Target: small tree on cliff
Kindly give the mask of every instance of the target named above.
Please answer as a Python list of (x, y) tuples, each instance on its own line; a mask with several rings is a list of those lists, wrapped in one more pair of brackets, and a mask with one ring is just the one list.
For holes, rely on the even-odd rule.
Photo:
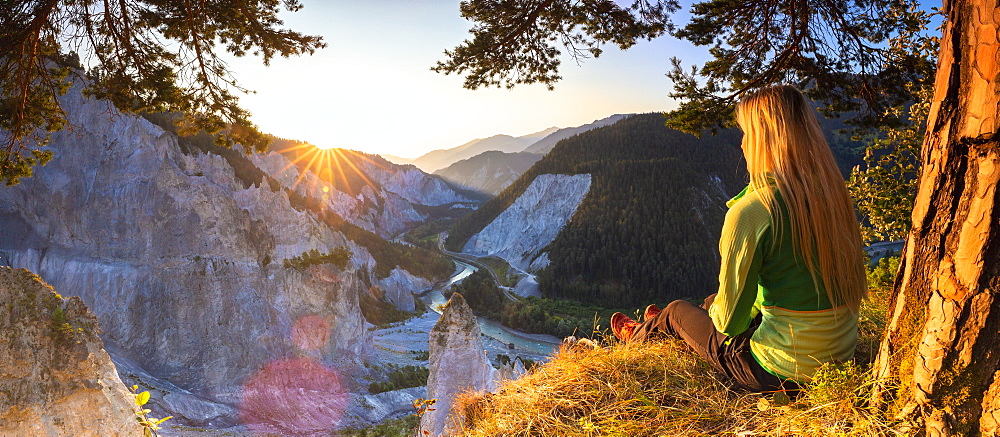
[(46, 163), (52, 153), (43, 149), (49, 133), (63, 128), (64, 116), (56, 98), (67, 90), (67, 77), (81, 62), (77, 53), (84, 55), (82, 66), (89, 69), (89, 94), (112, 101), (120, 110), (157, 112), (170, 111), (186, 114), (181, 123), (184, 132), (206, 131), (213, 133), (225, 130), (226, 135), (218, 137), (220, 145), (243, 144), (250, 150), (265, 150), (268, 139), (248, 120), (249, 113), (238, 106), (236, 92), (244, 92), (217, 53), (221, 48), (236, 56), (257, 55), (267, 64), (276, 54), (284, 57), (308, 53), (325, 46), (321, 38), (282, 28), (283, 23), (277, 16), (280, 10), (297, 11), (302, 7), (298, 0), (232, 0), (208, 2), (195, 0), (30, 0), (3, 3), (0, 12), (0, 130), (6, 131), (0, 143), (0, 181), (11, 186), (20, 177), (31, 176), (33, 166)]
[[(876, 397), (915, 435), (996, 435), (1000, 430), (1000, 290), (1000, 207), (997, 188), (1000, 175), (1000, 9), (985, 0), (947, 1), (931, 108), (921, 155), (921, 170), (911, 227), (895, 289), (889, 328), (875, 366), (888, 385)], [(691, 22), (673, 34), (711, 48), (715, 58), (700, 69), (686, 74), (675, 60), (673, 96), (683, 99), (679, 109), (671, 113), (670, 125), (694, 131), (730, 119), (731, 103), (745, 91), (776, 82), (797, 82), (813, 98), (826, 102), (825, 112), (862, 110), (854, 123), (867, 126), (894, 125), (890, 108), (915, 99), (902, 84), (930, 77), (928, 64), (919, 57), (894, 57), (886, 39), (918, 27), (921, 15), (906, 1), (766, 0), (713, 0), (693, 5)], [(671, 28), (666, 16), (678, 7), (677, 1), (637, 1), (625, 8), (610, 0), (514, 0), (506, 1), (470, 0), (462, 3), (462, 14), (478, 23), (472, 29), (473, 38), (447, 53), (434, 70), (446, 73), (466, 73), (466, 87), (513, 85), (524, 83), (551, 84), (558, 80), (559, 52), (554, 43), (562, 42), (573, 56), (598, 56), (603, 42), (627, 48), (640, 39), (657, 37)]]

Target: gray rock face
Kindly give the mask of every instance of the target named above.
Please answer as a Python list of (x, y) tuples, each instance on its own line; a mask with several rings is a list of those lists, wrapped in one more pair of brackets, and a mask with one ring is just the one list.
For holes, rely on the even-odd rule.
[(414, 413), (413, 402), (427, 397), (426, 387), (416, 387), (385, 392), (373, 395), (357, 395), (358, 399), (356, 403), (359, 406), (352, 411), (362, 419), (372, 423), (377, 423), (392, 418), (398, 418)]
[(495, 370), (484, 353), (483, 344), (476, 318), (460, 293), (455, 293), (451, 298), (437, 323), (431, 331), (430, 340), (430, 359), (427, 392), (428, 399), (437, 399), (432, 411), (425, 412), (421, 420), (420, 430), (432, 436), (444, 435), (461, 428), (461, 415), (451, 413), (455, 397), (462, 393), (470, 391), (495, 391)]
[(555, 237), (572, 216), (591, 186), (591, 176), (587, 174), (568, 175), (546, 174), (537, 177), (519, 198), (509, 207), (481, 231), (470, 239), (463, 248), (463, 252), (479, 256), (499, 256), (515, 267), (527, 271), (532, 262)]
[(379, 280), (379, 287), (382, 291), (386, 300), (398, 308), (403, 311), (412, 312), (416, 310), (414, 294), (430, 288), (433, 284), (428, 280), (423, 278), (417, 277), (402, 269), (396, 268), (390, 272), (390, 275), (386, 278)]
[(63, 299), (36, 276), (25, 270), (0, 267), (0, 436), (139, 436), (143, 431), (135, 420), (135, 399), (122, 383), (99, 337), (97, 321), (79, 298)]
[[(263, 184), (246, 188), (223, 157), (210, 154), (185, 155), (179, 150), (176, 138), (143, 119), (118, 113), (109, 104), (82, 97), (79, 84), (62, 99), (71, 128), (52, 135), (56, 158), (16, 186), (0, 190), (0, 264), (31, 269), (64, 293), (82, 298), (99, 320), (107, 342), (147, 372), (181, 388), (197, 399), (173, 397), (159, 405), (177, 407), (193, 417), (207, 417), (224, 410), (195, 402), (199, 399), (227, 405), (242, 415), (245, 387), (274, 363), (308, 358), (308, 370), (339, 375), (344, 391), (359, 385), (354, 379), (362, 371), (359, 360), (371, 340), (359, 308), (359, 293), (368, 291), (369, 270), (376, 264), (368, 250), (319, 220), (313, 213), (292, 209), (286, 191)], [(345, 245), (354, 254), (344, 269), (326, 264), (300, 269), (283, 268), (283, 261), (313, 249), (326, 254)], [(285, 384), (312, 384), (309, 374)], [(298, 404), (278, 408), (309, 408)]]

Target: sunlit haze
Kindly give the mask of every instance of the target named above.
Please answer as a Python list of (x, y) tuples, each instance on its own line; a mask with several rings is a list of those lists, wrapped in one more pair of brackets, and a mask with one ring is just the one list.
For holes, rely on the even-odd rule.
[(463, 77), (447, 76), (429, 71), (436, 61), (444, 59), (443, 51), (454, 47), (467, 38), (471, 24), (460, 17), (458, 0), (305, 1), (302, 11), (281, 15), (289, 27), (310, 34), (322, 35), (329, 46), (313, 55), (274, 60), (265, 68), (258, 58), (233, 59), (230, 64), (241, 84), (257, 92), (240, 99), (263, 131), (285, 138), (307, 141), (321, 147), (337, 147), (413, 158), (431, 150), (455, 147), (474, 139), (500, 134), (521, 136), (548, 128), (577, 126), (617, 113), (664, 111), (674, 106), (668, 97), (671, 87), (666, 75), (671, 55), (699, 64), (707, 57), (705, 51), (666, 37), (642, 43), (624, 52), (609, 46), (599, 59), (586, 59), (579, 67), (570, 59), (565, 59), (560, 72), (564, 79), (550, 92), (542, 85), (520, 86), (513, 90), (493, 89), (469, 90), (462, 88)]

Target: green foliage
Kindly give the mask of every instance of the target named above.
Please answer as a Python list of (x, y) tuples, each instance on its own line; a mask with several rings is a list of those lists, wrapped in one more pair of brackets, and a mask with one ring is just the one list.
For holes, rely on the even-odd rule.
[[(916, 194), (921, 162), (921, 150), (934, 84), (929, 80), (900, 84), (914, 97), (914, 101), (898, 105), (889, 111), (893, 115), (909, 121), (899, 126), (883, 128), (878, 137), (872, 139), (864, 154), (864, 166), (854, 167), (848, 186), (858, 208), (865, 220), (862, 230), (863, 240), (870, 242), (903, 240), (909, 232), (914, 199)], [(914, 32), (893, 41), (893, 51), (932, 60), (936, 59), (937, 39)]]
[(420, 423), (420, 417), (416, 415), (408, 415), (401, 418), (386, 420), (381, 423), (367, 428), (357, 429), (349, 428), (337, 431), (336, 436), (345, 437), (407, 437), (415, 435)]
[(493, 256), (478, 258), (477, 261), (492, 270), (498, 279), (501, 286), (508, 287), (514, 287), (523, 276), (523, 275), (509, 265), (505, 259)]
[(708, 0), (692, 4), (690, 20), (676, 28), (668, 16), (679, 9), (679, 2), (636, 0), (628, 7), (609, 0), (488, 1), (474, 0), (461, 3), (462, 16), (474, 22), (472, 38), (445, 52), (447, 59), (433, 67), (436, 72), (465, 74), (465, 88), (541, 83), (550, 88), (559, 80), (559, 43), (576, 59), (600, 55), (602, 44), (613, 44), (625, 50), (638, 40), (654, 38), (668, 32), (697, 46), (708, 46), (712, 59), (687, 71), (676, 57), (668, 75), (675, 86), (671, 96), (680, 100), (680, 106), (670, 113), (670, 127), (696, 134), (732, 125), (733, 104), (745, 92), (776, 83), (793, 83), (806, 90), (808, 97), (821, 102), (827, 115), (854, 112), (853, 124), (871, 127), (898, 125), (898, 119), (886, 110), (914, 99), (900, 84), (930, 80), (935, 65), (932, 59), (909, 52), (895, 50), (892, 41), (920, 31), (928, 19), (913, 0), (879, 0), (860, 3), (826, 0), (775, 3), (761, 0)]
[(367, 248), (376, 262), (375, 271), (376, 275), (383, 278), (388, 277), (394, 268), (400, 267), (417, 276), (432, 279), (438, 279), (446, 277), (453, 271), (453, 264), (447, 258), (422, 248), (408, 246), (387, 241), (373, 233), (348, 222), (334, 212), (326, 209), (320, 200), (308, 195), (304, 196), (292, 191), (287, 191), (292, 208), (316, 213), (319, 219), (333, 228), (343, 233), (349, 239)]
[(233, 170), (235, 176), (242, 184), (244, 188), (259, 187), (266, 181), (269, 189), (274, 192), (281, 191), (281, 184), (276, 180), (262, 171), (245, 154), (227, 147), (222, 147), (216, 144), (217, 135), (202, 131), (195, 133), (185, 133), (178, 129), (176, 122), (181, 119), (179, 114), (171, 113), (142, 113), (144, 118), (171, 133), (177, 136), (179, 147), (182, 153), (189, 155), (208, 154), (219, 156), (225, 159)]
[(855, 355), (856, 361), (863, 364), (872, 363), (878, 352), (880, 341), (888, 323), (890, 301), (893, 295), (893, 286), (900, 264), (900, 255), (881, 258), (877, 264), (868, 267), (866, 271), (869, 295), (862, 303), (860, 310), (858, 325), (859, 331), (859, 340)]
[(68, 321), (64, 310), (62, 306), (57, 304), (52, 308), (51, 315), (51, 328), (54, 334), (64, 339), (69, 334), (73, 333), (74, 329), (72, 325)]
[(509, 302), (505, 305), (500, 319), (502, 324), (512, 328), (531, 333), (543, 333), (562, 338), (572, 335), (579, 337), (586, 337), (591, 336), (600, 330), (599, 321), (608, 320), (613, 313), (619, 311), (625, 312), (629, 310), (606, 308), (595, 305), (583, 304), (572, 300), (529, 297), (517, 302)]
[(462, 17), (476, 23), (471, 30), (472, 38), (452, 50), (446, 50), (447, 61), (436, 63), (432, 70), (441, 73), (467, 74), (463, 85), (470, 89), (493, 86), (510, 88), (518, 84), (543, 83), (551, 90), (554, 83), (559, 80), (560, 52), (555, 44), (558, 40), (575, 60), (592, 56), (597, 57), (602, 53), (601, 44), (613, 44), (622, 49), (629, 48), (642, 39), (651, 39), (664, 33), (668, 27), (667, 14), (679, 7), (675, 0), (661, 1), (635, 0), (631, 6), (622, 6), (612, 0), (585, 0), (505, 1), (471, 0), (460, 3)]
[(403, 237), (404, 241), (419, 247), (430, 250), (437, 250), (438, 234), (447, 230), (453, 225), (454, 219), (429, 219), (406, 233)]
[(594, 305), (588, 305), (569, 300), (529, 297), (515, 301), (506, 300), (503, 292), (499, 289), (489, 273), (480, 269), (445, 292), (446, 298), (455, 292), (459, 292), (477, 315), (501, 322), (505, 326), (526, 332), (548, 334), (562, 338), (570, 335), (589, 336), (594, 332), (596, 320), (605, 320), (620, 309), (609, 309)]
[(419, 302), (415, 312), (402, 311), (393, 304), (385, 300), (383, 293), (378, 287), (371, 286), (368, 293), (362, 293), (359, 299), (359, 305), (363, 315), (368, 322), (380, 328), (383, 328), (395, 323), (403, 321), (423, 313), (427, 309), (419, 299), (414, 298), (415, 302)]
[(732, 126), (734, 103), (742, 94), (764, 86), (781, 83), (795, 83), (811, 99), (822, 102), (821, 111), (828, 116), (852, 112), (852, 124), (869, 127), (898, 125), (899, 119), (886, 110), (912, 100), (914, 96), (899, 84), (929, 80), (934, 70), (934, 61), (924, 56), (884, 48), (895, 39), (919, 31), (926, 21), (926, 14), (916, 9), (916, 2), (905, 0), (880, 0), (862, 3), (822, 0), (775, 4), (762, 1), (713, 0), (693, 4), (691, 20), (673, 34), (698, 46), (710, 46), (711, 60), (686, 72), (678, 58), (672, 58), (673, 68), (668, 74), (675, 86), (670, 96), (681, 100), (680, 106), (669, 114), (671, 127), (696, 134), (711, 126)]
[(330, 253), (321, 253), (316, 249), (310, 250), (290, 259), (285, 259), (282, 265), (286, 268), (293, 268), (299, 270), (303, 270), (309, 266), (329, 263), (334, 265), (341, 269), (345, 268), (352, 255), (351, 251), (345, 247), (337, 247)]
[(874, 375), (866, 365), (853, 363), (825, 364), (797, 398), (791, 399), (783, 393), (752, 394), (735, 390), (681, 339), (665, 338), (659, 341), (640, 343), (622, 343), (612, 339), (607, 348), (567, 347), (524, 377), (506, 382), (494, 393), (469, 395), (460, 398), (454, 410), (464, 413), (464, 435), (507, 437), (535, 435), (552, 436), (575, 435), (628, 436), (737, 436), (741, 435), (772, 436), (888, 437), (902, 435), (887, 412), (873, 407), (870, 401), (875, 383)]
[(137, 408), (135, 412), (136, 420), (143, 428), (143, 432), (144, 436), (148, 437), (157, 435), (156, 430), (160, 429), (160, 425), (167, 420), (171, 419), (174, 416), (168, 416), (164, 418), (160, 419), (147, 415), (151, 412), (151, 410), (143, 408), (150, 399), (150, 394), (147, 390), (137, 394), (138, 385), (134, 385), (130, 388), (134, 396), (135, 404)]
[[(452, 262), (428, 250), (389, 242), (373, 233), (348, 222), (334, 212), (327, 209), (325, 204), (321, 199), (302, 194), (282, 186), (277, 180), (263, 172), (246, 156), (234, 150), (217, 146), (214, 142), (213, 135), (203, 132), (192, 135), (181, 132), (176, 128), (173, 122), (176, 118), (175, 114), (160, 113), (143, 115), (151, 122), (178, 136), (178, 143), (183, 153), (191, 155), (202, 153), (218, 155), (224, 158), (233, 169), (235, 177), (243, 184), (244, 188), (259, 187), (266, 183), (269, 189), (275, 192), (284, 191), (292, 207), (298, 210), (311, 212), (330, 227), (344, 233), (347, 238), (367, 248), (376, 261), (375, 272), (380, 277), (387, 277), (394, 268), (401, 267), (415, 275), (431, 279), (446, 277), (452, 270)], [(290, 148), (290, 144), (302, 144), (293, 140), (273, 138), (274, 147), (283, 150)], [(358, 182), (364, 178), (358, 173), (353, 182), (347, 181), (334, 185), (346, 189), (353, 187), (357, 188)], [(365, 159), (375, 156), (348, 151), (345, 157), (355, 159)]]
[[(455, 222), (445, 245), (452, 250), (459, 250), (470, 237), (481, 230), (514, 202), (539, 174), (592, 174), (591, 187), (573, 216), (547, 248), (550, 264), (537, 275), (544, 297), (575, 300), (601, 306), (640, 307), (652, 302), (664, 303), (675, 299), (706, 296), (717, 288), (718, 264), (718, 240), (725, 211), (724, 201), (741, 190), (747, 180), (740, 147), (740, 133), (734, 130), (721, 131), (715, 136), (699, 138), (665, 127), (660, 113), (631, 116), (613, 125), (593, 130), (562, 141), (508, 188), (473, 212)], [(841, 169), (845, 171), (858, 162), (859, 143), (836, 131), (845, 125), (839, 120), (821, 119), (821, 126), (830, 142)]]
[(261, 0), (246, 2), (181, 2), (161, 0), (127, 0), (116, 2), (16, 2), (0, 10), (0, 46), (5, 47), (0, 64), (0, 128), (8, 133), (3, 139), (7, 149), (0, 156), (0, 180), (9, 185), (31, 174), (31, 167), (46, 162), (52, 151), (42, 151), (51, 133), (62, 128), (66, 118), (56, 99), (68, 90), (70, 74), (80, 75), (81, 63), (75, 52), (63, 53), (68, 48), (89, 55), (86, 94), (112, 102), (119, 110), (135, 112), (183, 112), (180, 126), (183, 132), (225, 133), (213, 139), (218, 146), (244, 145), (247, 151), (265, 149), (269, 141), (249, 120), (249, 113), (238, 106), (236, 93), (248, 91), (237, 84), (225, 62), (218, 57), (222, 49), (239, 58), (248, 54), (260, 56), (266, 65), (275, 56), (310, 54), (325, 45), (320, 37), (306, 35), (284, 28), (278, 13), (302, 9), (298, 0)]
[(498, 319), (504, 304), (505, 298), (503, 293), (499, 288), (490, 273), (483, 269), (479, 269), (444, 292), (445, 298), (450, 298), (453, 293), (459, 293), (463, 296), (471, 309), (478, 315), (492, 319)]
[(386, 382), (372, 382), (369, 386), (369, 392), (373, 394), (408, 388), (426, 386), (429, 373), (429, 369), (425, 367), (408, 365), (401, 367), (392, 364), (388, 364), (390, 371)]
[[(505, 366), (506, 365), (513, 365), (514, 361), (511, 357), (505, 354), (497, 354), (496, 359), (499, 365)], [(521, 357), (519, 357), (526, 370), (530, 371), (540, 364), (540, 363), (534, 360)]]

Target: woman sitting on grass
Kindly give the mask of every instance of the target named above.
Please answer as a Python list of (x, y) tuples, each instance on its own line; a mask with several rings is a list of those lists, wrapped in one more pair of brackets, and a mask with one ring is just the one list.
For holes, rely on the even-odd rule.
[(857, 341), (858, 308), (867, 291), (863, 265), (860, 231), (846, 187), (814, 114), (804, 97), (792, 86), (772, 86), (746, 95), (737, 106), (736, 119), (744, 133), (742, 146), (750, 177), (749, 185), (729, 202), (720, 242), (721, 264), (719, 293), (709, 296), (701, 306), (677, 299), (661, 311), (654, 304), (647, 307), (641, 324), (618, 312), (611, 319), (612, 332), (622, 341), (642, 341), (664, 333), (680, 337), (716, 369), (744, 389), (759, 392), (797, 389), (799, 383), (808, 382), (821, 363), (851, 360)]

